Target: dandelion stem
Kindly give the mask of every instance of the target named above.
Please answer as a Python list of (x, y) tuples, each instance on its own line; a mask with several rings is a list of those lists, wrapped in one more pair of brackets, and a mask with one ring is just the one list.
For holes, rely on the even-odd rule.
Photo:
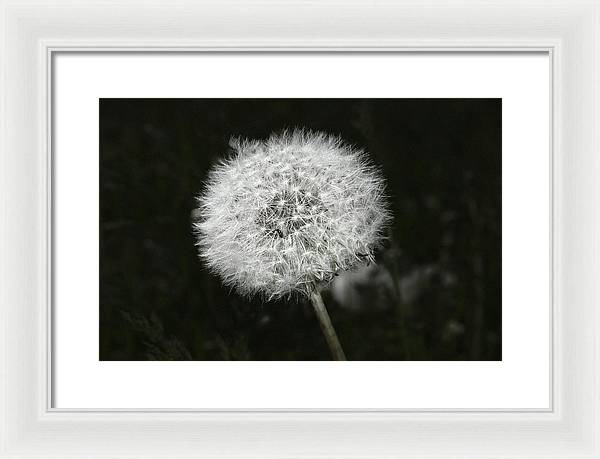
[(311, 301), (318, 319), (322, 331), (329, 347), (334, 360), (347, 360), (329, 316), (321, 295), (319, 291), (315, 289), (311, 294)]

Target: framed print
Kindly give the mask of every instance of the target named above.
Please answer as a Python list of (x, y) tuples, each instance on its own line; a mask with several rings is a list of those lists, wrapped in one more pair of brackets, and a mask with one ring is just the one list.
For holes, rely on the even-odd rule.
[(127, 456), (274, 457), (600, 457), (598, 379), (598, 219), (598, 2), (525, 2), (514, 6), (482, 1), (379, 4), (323, 2), (309, 5), (291, 2), (151, 3), (86, 1), (76, 4), (54, 0), (43, 3), (2, 3), (3, 41), (0, 254), (2, 349), (0, 356), (0, 457)]
[[(57, 53), (52, 62), (54, 80), (55, 213), (54, 327), (63, 331), (55, 338), (51, 396), (55, 408), (72, 408), (295, 409), (550, 409), (550, 301), (534, 301), (547, 295), (550, 287), (549, 174), (549, 55), (543, 53), (452, 56), (452, 73), (447, 55), (324, 53), (298, 56), (198, 53), (174, 55), (107, 54), (103, 56)], [(243, 65), (253, 77), (241, 82), (221, 80)], [(434, 90), (418, 81), (422, 74), (439, 74), (446, 71)], [(525, 253), (535, 254), (535, 275), (522, 272)], [(366, 77), (357, 67), (382, 75), (376, 86), (364, 84)], [(452, 361), (455, 378), (441, 388), (434, 382), (445, 376)], [(98, 300), (81, 305), (75, 298), (98, 291)], [(324, 318), (314, 308), (312, 285), (316, 285)], [(247, 385), (220, 392), (226, 382), (242, 379)], [(183, 389), (182, 380), (195, 385), (200, 378), (207, 390)], [(99, 244), (89, 244), (89, 227), (99, 229)], [(177, 382), (181, 390), (161, 394), (160, 387)], [(532, 297), (526, 316), (520, 312), (524, 294)], [(186, 74), (176, 88), (160, 84)], [(524, 160), (521, 144), (529, 144), (530, 161)], [(78, 152), (99, 146), (97, 154), (83, 156)], [(424, 381), (432, 381), (431, 391), (419, 391)], [(380, 381), (376, 390), (365, 390), (371, 380)], [(96, 390), (116, 382), (119, 390)], [(344, 365), (329, 364), (331, 359), (347, 359)]]

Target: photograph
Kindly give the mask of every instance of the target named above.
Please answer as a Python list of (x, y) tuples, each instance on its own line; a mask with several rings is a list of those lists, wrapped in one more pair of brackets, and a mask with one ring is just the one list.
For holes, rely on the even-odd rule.
[(567, 0), (380, 2), (217, 1), (0, 0), (2, 23), (0, 101), (0, 197), (0, 458), (173, 458), (500, 459), (600, 459), (600, 244), (600, 41), (600, 0)]
[(194, 99), (138, 98), (99, 98), (99, 296), (99, 361), (502, 361), (502, 98), (401, 99), (215, 98)]

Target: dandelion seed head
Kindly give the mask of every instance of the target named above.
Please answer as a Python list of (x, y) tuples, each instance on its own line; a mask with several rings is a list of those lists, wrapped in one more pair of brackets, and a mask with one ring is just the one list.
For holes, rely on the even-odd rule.
[(246, 296), (262, 295), (269, 300), (294, 294), (309, 295), (317, 285), (330, 282), (338, 271), (353, 269), (366, 262), (373, 262), (375, 251), (382, 241), (385, 227), (391, 219), (384, 193), (385, 187), (383, 178), (361, 150), (354, 149), (339, 138), (322, 133), (295, 130), (272, 135), (267, 141), (232, 139), (230, 145), (234, 151), (232, 156), (223, 160), (210, 171), (204, 189), (197, 198), (199, 219), (193, 224), (200, 256), (211, 270), (221, 277), (224, 283)]

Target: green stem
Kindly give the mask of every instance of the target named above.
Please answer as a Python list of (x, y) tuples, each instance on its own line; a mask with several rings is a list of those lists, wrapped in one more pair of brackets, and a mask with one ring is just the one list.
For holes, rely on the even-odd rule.
[(322, 331), (324, 335), (332, 355), (333, 359), (342, 361), (346, 359), (345, 355), (332, 324), (321, 295), (319, 291), (315, 289), (311, 295), (311, 301), (319, 322)]

